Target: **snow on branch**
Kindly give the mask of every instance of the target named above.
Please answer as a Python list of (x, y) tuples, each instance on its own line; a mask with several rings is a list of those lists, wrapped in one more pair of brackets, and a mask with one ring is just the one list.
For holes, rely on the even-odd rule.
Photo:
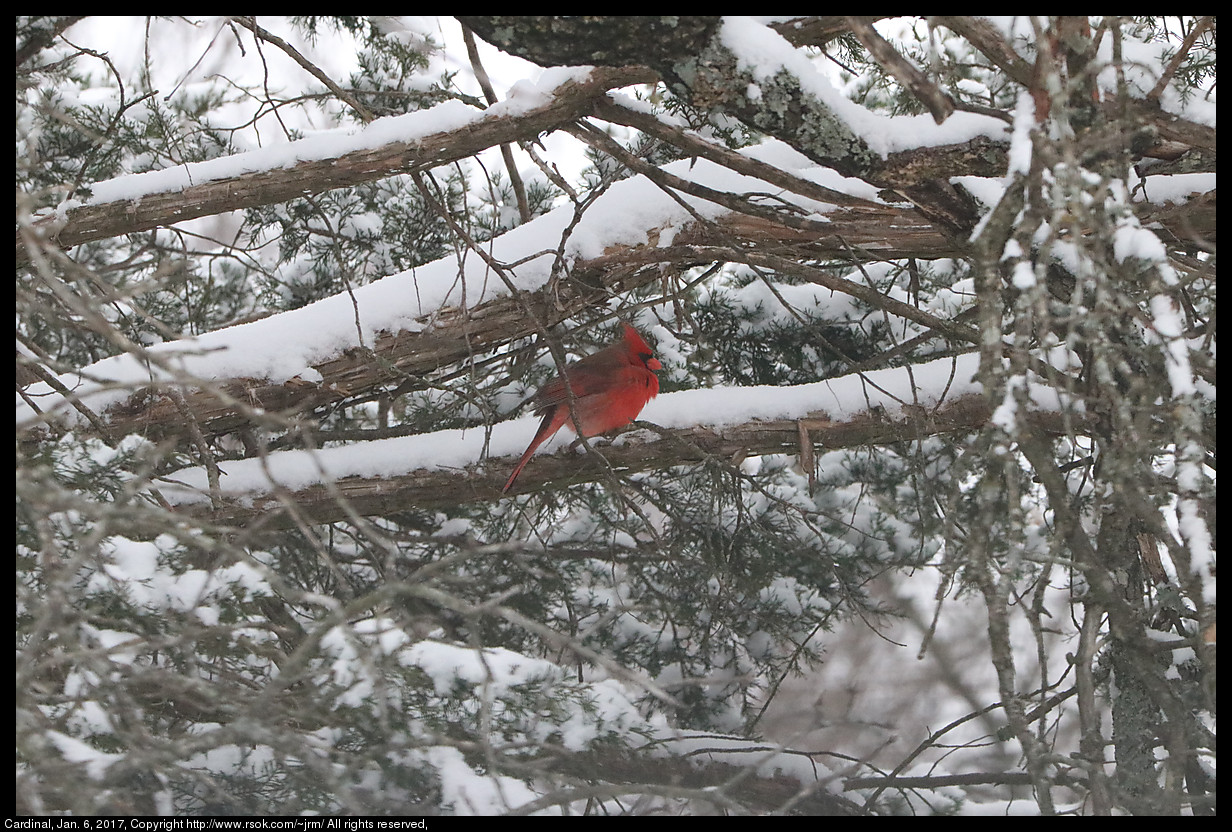
[[(599, 480), (712, 459), (727, 461), (749, 455), (799, 452), (802, 430), (819, 448), (832, 449), (915, 440), (935, 434), (978, 429), (991, 417), (991, 409), (976, 378), (979, 356), (973, 353), (914, 366), (854, 374), (816, 383), (789, 387), (700, 389), (660, 395), (640, 415), (646, 430), (619, 435), (612, 443), (591, 443), (597, 453), (582, 456), (565, 449), (572, 437), (563, 432), (545, 444), (521, 479), (522, 488)], [(430, 506), (496, 498), (513, 462), (532, 433), (538, 418), (529, 416), (484, 428), (455, 430), (351, 444), (346, 447), (272, 453), (263, 458), (221, 463), (225, 475), (211, 493), (207, 470), (193, 467), (168, 476), (159, 486), (165, 498), (182, 509), (225, 525), (244, 525), (259, 520), (263, 528), (279, 528), (295, 523), (296, 515), (320, 524), (351, 515), (380, 515), (403, 505)], [(1054, 389), (1042, 384), (1030, 384), (1031, 411), (1018, 415), (1046, 433), (1059, 433), (1082, 422)]]
[(539, 86), (521, 83), (509, 99), (481, 111), (451, 100), (429, 109), (377, 120), (357, 131), (330, 131), (298, 141), (177, 167), (126, 176), (92, 185), (89, 200), (63, 202), (53, 213), (36, 219), (16, 231), (16, 260), (19, 267), (31, 259), (30, 248), (45, 240), (67, 249), (85, 242), (143, 231), (181, 221), (273, 203), (447, 164), (503, 143), (530, 140), (590, 111), (594, 101), (611, 88), (654, 81), (654, 74), (643, 68), (584, 68), (546, 75)]
[[(550, 326), (611, 295), (657, 279), (666, 263), (678, 268), (740, 258), (750, 249), (736, 242), (787, 244), (805, 257), (848, 256), (852, 250), (873, 251), (877, 257), (899, 256), (943, 257), (955, 254), (952, 244), (911, 207), (884, 202), (872, 187), (817, 166), (780, 142), (770, 141), (738, 155), (747, 162), (739, 171), (708, 160), (675, 162), (660, 169), (675, 182), (687, 180), (718, 194), (765, 199), (779, 205), (785, 219), (803, 217), (809, 223), (779, 223), (765, 209), (756, 216), (741, 215), (702, 196), (674, 198), (645, 175), (617, 182), (573, 225), (573, 206), (558, 208), (489, 242), (485, 257), (448, 257), (302, 307), (256, 321), (107, 358), (77, 372), (27, 388), (16, 412), (19, 423), (37, 419), (29, 401), (45, 413), (64, 407), (66, 388), (78, 403), (104, 416), (118, 432), (143, 431), (152, 436), (183, 428), (184, 405), (208, 433), (230, 431), (258, 412), (309, 408), (339, 401), (382, 384), (398, 383), (539, 331), (527, 308), (538, 311), (542, 326)], [(795, 193), (755, 176), (768, 167), (815, 187), (795, 186)], [(159, 394), (169, 386), (188, 388), (184, 402), (172, 402)], [(565, 229), (564, 265), (556, 261)], [(868, 289), (852, 284), (853, 294)]]

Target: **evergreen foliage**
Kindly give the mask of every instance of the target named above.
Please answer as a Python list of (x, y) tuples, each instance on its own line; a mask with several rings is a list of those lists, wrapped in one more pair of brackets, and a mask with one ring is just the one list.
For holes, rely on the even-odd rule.
[[(947, 608), (971, 598), (988, 608), (988, 652), (998, 688), (971, 710), (1000, 703), (1000, 734), (971, 738), (935, 772), (1011, 771), (996, 799), (1035, 799), (1041, 812), (1214, 812), (1213, 657), (1201, 631), (1212, 619), (1214, 533), (1214, 246), (1158, 232), (1157, 249), (1142, 248), (1143, 217), (1128, 186), (1138, 142), (1097, 132), (1084, 91), (1099, 70), (1038, 51), (1081, 48), (1053, 36), (1057, 19), (1036, 19), (1005, 39), (1051, 76), (1053, 103), (998, 203), (985, 205), (962, 255), (875, 260), (869, 248), (787, 253), (803, 267), (980, 331), (979, 344), (946, 337), (865, 297), (833, 292), (805, 274), (707, 254), (538, 329), (429, 372), (407, 371), (302, 412), (268, 411), (230, 387), (242, 426), (216, 432), (193, 415), (193, 380), (147, 388), (133, 409), (162, 398), (179, 408), (179, 431), (114, 430), (107, 414), (19, 395), (22, 389), (116, 356), (302, 307), (449, 256), (474, 258), (511, 229), (570, 202), (580, 214), (632, 170), (592, 148), (570, 194), (532, 164), (515, 174), (475, 160), (396, 174), (195, 222), (44, 250), (17, 268), (18, 353), (16, 722), (18, 814), (483, 813), (520, 808), (593, 813), (705, 811), (960, 812), (979, 787), (856, 785), (839, 797), (844, 779), (881, 776), (854, 748), (808, 749), (818, 783), (770, 798), (765, 711), (785, 683), (819, 669), (837, 648), (826, 636), (846, 621), (883, 622), (900, 612), (879, 588), (933, 576), (941, 632)], [(164, 493), (188, 466), (227, 479), (227, 462), (448, 429), (491, 430), (570, 359), (608, 344), (617, 316), (654, 335), (663, 393), (721, 387), (786, 388), (978, 350), (990, 419), (838, 447), (784, 448), (732, 460), (684, 446), (638, 472), (581, 472), (523, 496), (405, 504), (320, 525), (289, 487), (275, 494), (269, 510), (290, 512), (290, 526), (235, 525), (183, 509)], [(249, 120), (276, 111), (288, 138), (453, 102), (482, 107), (437, 60), (442, 38), (385, 18), (312, 16), (278, 30), (298, 44), (352, 43), (356, 70), (338, 81), (348, 101), (311, 79), (302, 89), (240, 86), (224, 74), (193, 74), (174, 90), (154, 88), (149, 69), (77, 44), (67, 19), (17, 18), (17, 245), (36, 217), (112, 178), (229, 156), (254, 147)], [(894, 45), (963, 108), (996, 112), (1021, 128), (1024, 87), (961, 33), (917, 18), (895, 28)], [(1214, 89), (1214, 28), (1185, 17), (1098, 20), (1094, 28), (1133, 61), (1182, 55), (1171, 82), (1186, 99)], [(927, 108), (849, 32), (807, 51), (843, 67), (844, 95), (880, 113), (916, 116)], [(768, 138), (733, 116), (660, 83), (641, 104), (726, 148), (748, 148)], [(609, 134), (654, 167), (693, 157), (690, 150), (615, 124)], [(269, 62), (280, 49), (233, 21), (213, 22), (219, 40), (257, 50)], [(1042, 387), (1058, 402), (1055, 429), (1035, 430), (1028, 415)], [(717, 768), (712, 782), (686, 761), (700, 747)], [(1150, 548), (1165, 550), (1166, 580), (1151, 572)], [(587, 441), (601, 457), (627, 439)], [(22, 423), (21, 406), (56, 414)], [(363, 360), (389, 364), (373, 342)], [(941, 417), (919, 407), (919, 425)]]

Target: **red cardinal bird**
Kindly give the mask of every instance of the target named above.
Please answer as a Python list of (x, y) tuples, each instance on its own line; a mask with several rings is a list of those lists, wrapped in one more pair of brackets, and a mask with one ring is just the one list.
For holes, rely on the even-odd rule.
[[(577, 433), (588, 438), (612, 431), (633, 421), (645, 406), (659, 392), (659, 381), (654, 372), (662, 366), (637, 330), (625, 322), (623, 339), (569, 365), (565, 372), (568, 382), (557, 376), (542, 387), (531, 400), (542, 419), (540, 426), (502, 490), (508, 492), (536, 449), (566, 424)], [(571, 419), (570, 388), (573, 396), (572, 410), (577, 422)]]

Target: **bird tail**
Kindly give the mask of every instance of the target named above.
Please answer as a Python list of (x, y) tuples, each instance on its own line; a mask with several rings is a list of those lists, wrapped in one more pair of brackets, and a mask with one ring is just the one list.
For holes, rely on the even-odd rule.
[(533, 443), (527, 450), (521, 458), (509, 477), (506, 483), (502, 489), (502, 494), (507, 493), (512, 487), (515, 481), (528, 462), (537, 446), (537, 443)]
[(502, 494), (507, 493), (512, 487), (515, 481), (540, 445), (559, 429), (560, 425), (553, 426), (552, 423), (556, 408), (549, 408), (543, 417), (540, 425), (534, 437), (512, 472), (502, 490)]

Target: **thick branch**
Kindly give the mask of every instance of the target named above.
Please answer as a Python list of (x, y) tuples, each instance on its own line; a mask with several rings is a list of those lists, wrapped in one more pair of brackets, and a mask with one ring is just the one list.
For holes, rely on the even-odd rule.
[(543, 66), (581, 65), (622, 66), (639, 65), (657, 67), (686, 55), (695, 54), (709, 42), (722, 21), (718, 16), (492, 16), (461, 16), (457, 19), (491, 44)]
[[(605, 783), (654, 784), (707, 791), (757, 811), (825, 816), (850, 816), (868, 814), (856, 804), (818, 787), (810, 789), (808, 784), (784, 773), (760, 774), (748, 766), (708, 759), (707, 755), (695, 755), (686, 759), (676, 756), (651, 756), (644, 754), (591, 752), (586, 754), (563, 756), (552, 769), (580, 779)], [(765, 748), (750, 753), (769, 754), (771, 749)]]
[(983, 18), (967, 16), (937, 16), (929, 18), (931, 23), (943, 25), (963, 37), (978, 51), (988, 58), (990, 62), (1019, 84), (1026, 87), (1031, 85), (1034, 71), (1033, 64), (1017, 53), (995, 26)]
[(29, 74), (31, 67), (23, 70), (23, 66), (41, 51), (50, 47), (59, 35), (85, 16), (73, 15), (72, 16), (54, 17), (43, 19), (27, 19), (24, 26), (19, 22), (17, 34), (23, 38), (15, 49), (15, 62), (19, 77), (23, 74)]
[[(853, 249), (876, 259), (909, 256), (932, 258), (955, 256), (955, 248), (911, 207), (867, 203), (838, 207), (828, 215), (832, 222), (818, 232), (795, 229), (761, 218), (730, 214), (714, 225), (696, 225), (682, 230), (671, 245), (613, 249), (594, 259), (576, 263), (568, 278), (526, 298), (545, 324), (552, 326), (612, 296), (660, 280), (664, 266), (680, 269), (739, 258), (740, 251), (768, 247), (812, 259), (848, 257)], [(207, 434), (228, 433), (249, 424), (254, 411), (292, 415), (396, 386), (538, 332), (520, 300), (506, 296), (466, 310), (450, 308), (423, 320), (426, 330), (386, 333), (375, 340), (370, 351), (352, 349), (315, 365), (321, 381), (272, 382), (258, 378), (221, 379), (184, 391), (184, 403)], [(139, 433), (155, 439), (175, 434), (184, 429), (184, 415), (174, 401), (158, 388), (143, 388), (100, 415), (117, 434)], [(875, 302), (878, 296), (865, 286), (852, 283), (851, 292), (866, 292)]]
[(872, 20), (851, 16), (846, 19), (854, 34), (875, 59), (927, 107), (938, 124), (942, 123), (955, 111), (951, 98), (919, 69), (902, 55), (873, 28)]
[[(776, 31), (795, 46), (811, 46), (821, 48), (831, 41), (851, 31), (845, 16), (810, 16), (797, 18), (770, 24), (770, 28)], [(883, 16), (864, 18), (870, 22), (885, 18)]]
[[(584, 17), (563, 21), (559, 18), (494, 16), (463, 18), (467, 25), (500, 48), (547, 65), (567, 59), (575, 63), (643, 62), (660, 73), (674, 92), (697, 107), (728, 113), (756, 130), (781, 139), (811, 159), (849, 177), (859, 177), (877, 185), (903, 190), (922, 211), (957, 239), (966, 237), (977, 221), (979, 212), (975, 201), (949, 187), (945, 179), (985, 158), (996, 168), (978, 175), (1000, 175), (1004, 167), (1004, 148), (990, 153), (989, 141), (923, 149), (905, 155), (905, 159), (883, 160), (805, 79), (798, 77), (786, 65), (772, 75), (751, 66), (727, 44), (715, 19), (699, 17), (643, 18)], [(566, 30), (570, 33), (570, 43), (556, 42)], [(782, 42), (785, 55), (793, 53), (789, 42)], [(666, 37), (655, 36), (660, 29), (671, 33)], [(586, 52), (585, 44), (603, 44)]]
[[(658, 268), (645, 268), (666, 261), (661, 256), (652, 263), (634, 263), (630, 268), (618, 269), (608, 260), (603, 271), (581, 264), (569, 278), (523, 298), (507, 296), (467, 309), (451, 307), (420, 319), (429, 327), (418, 332), (403, 331), (382, 333), (369, 350), (352, 348), (314, 366), (322, 380), (310, 383), (297, 379), (280, 383), (254, 378), (221, 380), (190, 391), (185, 398), (193, 414), (209, 434), (232, 432), (250, 422), (254, 411), (292, 415), (417, 380), (436, 370), (487, 353), (504, 344), (539, 333), (535, 320), (526, 314), (527, 304), (544, 324), (550, 327), (615, 294), (652, 282), (662, 276)], [(144, 388), (105, 412), (105, 417), (120, 433), (139, 432), (151, 438), (177, 433), (183, 428), (183, 416), (158, 388)], [(690, 266), (697, 256), (677, 248), (676, 255)]]
[[(962, 252), (912, 207), (866, 203), (838, 207), (827, 215), (832, 222), (824, 232), (805, 231), (747, 215), (729, 214), (713, 225), (694, 225), (678, 232), (672, 245), (613, 249), (603, 255), (575, 265), (569, 279), (527, 299), (550, 327), (617, 293), (658, 281), (665, 266), (679, 269), (721, 261), (751, 261), (765, 268), (789, 272), (807, 271), (806, 277), (824, 279), (826, 287), (857, 296), (876, 307), (892, 304), (872, 288), (795, 264), (795, 260), (847, 258), (854, 251), (872, 259), (955, 257)], [(371, 351), (349, 350), (314, 366), (323, 378), (313, 383), (296, 380), (279, 384), (257, 378), (224, 379), (183, 392), (185, 405), (208, 434), (228, 433), (249, 424), (253, 407), (267, 413), (304, 413), (412, 380), (536, 332), (519, 301), (507, 296), (467, 310), (451, 309), (435, 316), (427, 330), (384, 334), (373, 343)], [(125, 402), (99, 414), (109, 429), (121, 435), (135, 432), (159, 439), (184, 429), (184, 415), (171, 398), (154, 388), (135, 391)], [(1181, 205), (1140, 206), (1142, 220), (1159, 222), (1183, 238), (1215, 241), (1215, 192)], [(891, 311), (966, 342), (971, 338), (965, 327), (951, 328), (920, 310), (895, 304)], [(779, 255), (760, 255), (768, 247)]]
[[(582, 455), (566, 448), (551, 455), (538, 454), (519, 479), (519, 491), (532, 491), (549, 484), (557, 486), (614, 478), (617, 471), (622, 475), (708, 461), (726, 462), (749, 455), (798, 452), (802, 427), (817, 446), (830, 449), (918, 440), (931, 435), (976, 430), (992, 413), (985, 398), (972, 393), (936, 408), (908, 407), (900, 417), (868, 412), (837, 421), (820, 411), (800, 420), (757, 421), (718, 430), (706, 427), (676, 430), (649, 441), (633, 441), (600, 446), (601, 455)], [(349, 503), (350, 511), (363, 516), (385, 515), (405, 510), (498, 499), (512, 459), (503, 459), (485, 463), (478, 462), (466, 469), (412, 471), (391, 479), (345, 477), (328, 487), (320, 483), (282, 497), (293, 503), (298, 514), (316, 524), (343, 520), (351, 513), (332, 496), (340, 492)], [(215, 511), (206, 504), (184, 506), (184, 510), (207, 521), (254, 530), (289, 528), (295, 522), (282, 501), (272, 494), (245, 495), (243, 501), (224, 500), (224, 507)], [(1043, 432), (1060, 433), (1075, 426), (1060, 413), (1038, 412), (1028, 417)]]
[[(720, 26), (710, 17), (643, 17), (621, 18), (594, 16), (568, 18), (491, 16), (463, 18), (473, 29), (500, 48), (547, 66), (561, 63), (608, 64), (644, 63), (661, 74), (676, 94), (700, 108), (728, 113), (756, 130), (779, 138), (815, 161), (845, 175), (905, 194), (940, 232), (950, 235), (956, 244), (969, 238), (982, 211), (976, 202), (948, 180), (961, 175), (1003, 176), (1008, 142), (984, 137), (953, 145), (921, 147), (879, 157), (810, 86), (792, 73), (787, 64), (771, 77), (750, 67), (724, 41)], [(1034, 67), (1014, 51), (997, 29), (978, 17), (937, 17), (930, 19), (959, 33), (1020, 85), (1031, 86)], [(1214, 129), (1169, 115), (1151, 102), (1131, 101), (1123, 105), (1111, 102), (1106, 106), (1128, 106), (1137, 120), (1151, 127), (1175, 154), (1193, 148), (1214, 153)], [(944, 96), (867, 27), (861, 32), (887, 70), (906, 78), (905, 83), (930, 102), (938, 118), (948, 111)], [(817, 18), (835, 33), (856, 18), (840, 25), (835, 18)], [(790, 37), (788, 23), (776, 28), (791, 43), (802, 42)]]
[(375, 147), (324, 159), (304, 161), (287, 168), (266, 169), (162, 193), (148, 194), (138, 198), (82, 206), (68, 210), (64, 217), (53, 214), (16, 231), (16, 262), (19, 267), (30, 260), (28, 246), (50, 242), (65, 249), (90, 241), (139, 232), (185, 220), (274, 203), (447, 164), (504, 143), (535, 139), (541, 134), (588, 113), (609, 88), (654, 81), (655, 75), (642, 67), (620, 69), (598, 68), (584, 82), (570, 81), (557, 88), (548, 103), (517, 115), (489, 115), (456, 129), (408, 141), (390, 141)]

